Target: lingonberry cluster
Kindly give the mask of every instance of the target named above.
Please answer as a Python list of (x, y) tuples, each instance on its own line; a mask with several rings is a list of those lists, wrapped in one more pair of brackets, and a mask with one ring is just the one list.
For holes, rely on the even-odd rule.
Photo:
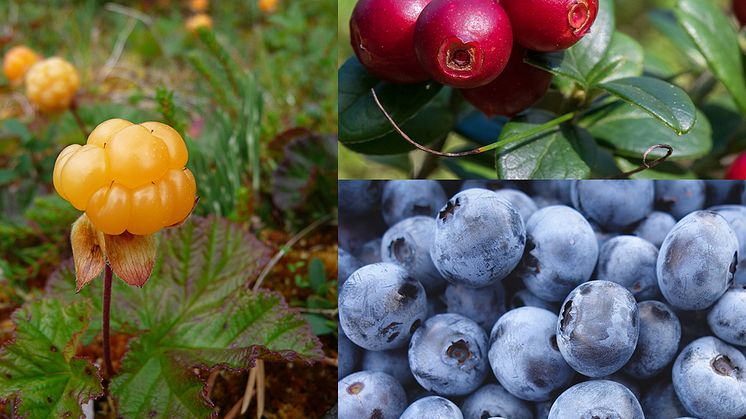
[(460, 89), (467, 100), (486, 114), (512, 116), (532, 105), (545, 94), (551, 82), (551, 74), (528, 65), (523, 61), (527, 50), (550, 52), (567, 49), (579, 41), (590, 29), (598, 14), (598, 0), (359, 0), (350, 19), (351, 43), (357, 57), (370, 73), (382, 80), (393, 83), (416, 83), (432, 79), (445, 85)]

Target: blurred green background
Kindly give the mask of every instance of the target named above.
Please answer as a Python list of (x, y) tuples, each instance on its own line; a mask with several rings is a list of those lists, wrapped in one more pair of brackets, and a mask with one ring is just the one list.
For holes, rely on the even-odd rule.
[[(645, 49), (645, 69), (667, 68), (673, 74), (686, 70), (687, 62), (682, 53), (664, 36), (652, 27), (647, 17), (647, 13), (656, 8), (670, 8), (676, 4), (676, 0), (615, 0), (618, 29), (639, 41)], [(339, 144), (339, 179), (405, 179), (411, 177), (411, 171), (415, 171), (424, 164), (428, 164), (426, 154), (417, 150), (403, 155), (381, 156), (365, 156), (351, 151)], [(349, 41), (349, 18), (357, 0), (338, 0), (338, 34), (338, 68), (353, 54)], [(456, 179), (455, 175), (444, 169), (438, 169), (428, 177), (435, 179)], [(455, 149), (462, 144), (467, 144), (452, 133), (448, 139), (449, 148)], [(729, 8), (730, 0), (712, 0), (724, 9)]]

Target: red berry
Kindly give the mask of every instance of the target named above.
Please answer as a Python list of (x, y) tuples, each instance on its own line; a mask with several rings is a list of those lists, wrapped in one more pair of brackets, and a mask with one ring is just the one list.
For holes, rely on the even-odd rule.
[(504, 70), (495, 80), (484, 86), (472, 89), (465, 89), (461, 91), (465, 99), (488, 116), (501, 115), (512, 117), (530, 107), (543, 97), (552, 82), (552, 74), (527, 64), (523, 61), (526, 50), (518, 44), (514, 44), (509, 62)]
[(733, 0), (732, 7), (735, 15), (741, 27), (746, 26), (746, 0)]
[(726, 179), (737, 180), (746, 180), (746, 152), (739, 155), (729, 168), (726, 174)]
[(428, 4), (431, 0), (359, 0), (355, 7), (350, 20), (351, 43), (355, 53), (362, 64), (370, 73), (383, 80), (396, 83), (415, 83), (424, 81), (430, 78), (429, 74), (423, 70), (417, 60), (414, 50), (414, 32), (417, 19), (424, 7)]
[(507, 64), (512, 46), (512, 30), (508, 16), (496, 0), (433, 0), (422, 12), (417, 21), (415, 32), (415, 50), (421, 66), (437, 81), (450, 86), (460, 88), (472, 88), (484, 85), (495, 79)]
[(501, 3), (510, 18), (516, 41), (528, 49), (545, 52), (555, 51), (567, 49), (579, 41), (590, 29), (596, 18), (598, 11), (598, 0), (502, 0)]

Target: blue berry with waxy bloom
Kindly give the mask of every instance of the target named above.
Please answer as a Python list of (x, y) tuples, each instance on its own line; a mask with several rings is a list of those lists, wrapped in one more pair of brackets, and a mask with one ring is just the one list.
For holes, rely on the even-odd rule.
[(634, 297), (624, 288), (618, 284), (608, 281), (592, 281), (580, 285), (568, 295), (563, 303), (557, 324), (557, 344), (564, 358), (573, 369), (589, 377), (601, 377), (617, 371), (631, 358), (639, 338), (639, 311)]
[(498, 320), (491, 332), (490, 341), (489, 360), (493, 371), (500, 384), (513, 395), (524, 400), (537, 401), (548, 401), (554, 392), (567, 387), (576, 373), (564, 359), (557, 346), (556, 335), (557, 315), (544, 309), (533, 307), (523, 307), (509, 311)]
[(523, 307), (536, 307), (545, 309), (555, 313), (559, 311), (559, 303), (552, 302), (544, 300), (536, 296), (526, 289), (522, 289), (518, 291), (511, 297), (509, 307), (512, 309)]
[(398, 381), (389, 375), (381, 372), (361, 371), (347, 376), (338, 381), (338, 418), (379, 418), (383, 419), (398, 418), (406, 407), (406, 393)]
[(677, 222), (670, 214), (664, 212), (654, 211), (638, 224), (633, 233), (635, 235), (646, 240), (658, 248), (659, 248), (667, 235)]
[(414, 378), (410, 371), (407, 351), (407, 347), (398, 349), (383, 351), (363, 351), (361, 364), (363, 370), (372, 371), (383, 372), (390, 375), (398, 380), (402, 386), (406, 388), (415, 383)]
[(437, 181), (427, 180), (396, 180), (386, 182), (383, 188), (381, 205), (383, 218), (390, 227), (404, 219), (419, 215), (435, 217), (439, 210), (447, 202), (447, 197), (442, 187)]
[(709, 208), (709, 210), (716, 212), (725, 218), (735, 233), (739, 244), (739, 252), (738, 250), (739, 259), (735, 276), (735, 282), (741, 284), (746, 284), (746, 205), (722, 205)]
[(434, 218), (425, 216), (415, 216), (403, 220), (390, 227), (382, 237), (380, 250), (383, 261), (397, 264), (403, 267), (414, 278), (421, 282), (428, 294), (434, 294), (442, 290), (447, 283), (435, 267), (430, 257), (430, 249), (435, 233), (436, 222)]
[(738, 242), (734, 231), (722, 216), (712, 211), (696, 211), (681, 219), (668, 235), (661, 246), (657, 262), (657, 275), (659, 287), (664, 297), (673, 307), (683, 310), (701, 310), (709, 307), (719, 299), (733, 281), (737, 263)]
[(681, 337), (681, 326), (675, 313), (664, 303), (657, 301), (642, 301), (638, 305), (640, 320), (640, 332), (636, 348), (630, 360), (622, 370), (627, 374), (638, 379), (648, 379), (662, 372), (674, 359), (677, 353)]
[(622, 235), (613, 238), (606, 242), (600, 249), (596, 274), (597, 279), (615, 282), (625, 287), (639, 301), (655, 298), (659, 293), (656, 272), (656, 266), (658, 255), (658, 250), (654, 245), (639, 237), (628, 235)]
[(350, 374), (356, 370), (361, 357), (361, 349), (346, 337), (340, 326), (338, 324), (338, 380)]
[(553, 404), (549, 414), (549, 419), (584, 419), (589, 418), (636, 419), (645, 419), (640, 404), (631, 391), (621, 384), (606, 380), (592, 380), (577, 384), (562, 393)]
[(549, 206), (536, 211), (526, 224), (527, 239), (525, 252), (519, 270), (519, 275), (528, 289), (540, 298), (550, 301), (560, 301), (576, 286), (590, 279), (596, 265), (598, 254), (598, 244), (591, 226), (579, 212), (567, 206)]
[(677, 180), (659, 180), (655, 182), (655, 204), (657, 208), (670, 214), (677, 220), (694, 211), (700, 210), (704, 207), (706, 196), (706, 191), (705, 182), (701, 180), (691, 180), (686, 182), (682, 182)]
[(436, 267), (449, 282), (475, 288), (485, 287), (504, 279), (519, 264), (525, 245), (525, 227), (520, 215), (514, 207), (491, 191), (482, 189), (469, 189), (454, 195), (439, 212), (436, 223), (436, 231), (431, 251), (431, 257)]
[(406, 346), (411, 335), (424, 320), (427, 312), (427, 303), (424, 289), (418, 281), (410, 277), (406, 271), (397, 265), (386, 263), (380, 263), (365, 266), (354, 272), (343, 285), (339, 297), (339, 321), (347, 337), (360, 347), (370, 350), (387, 350)]
[(505, 313), (505, 292), (501, 283), (496, 283), (489, 286), (481, 288), (470, 288), (460, 285), (449, 284), (446, 289), (443, 295), (447, 310), (447, 312), (460, 314), (475, 321), (486, 331), (490, 330), (500, 316)]
[(487, 337), (485, 331), (475, 322), (458, 314), (447, 313), (434, 316), (428, 319), (413, 335), (409, 345), (409, 358), (410, 368), (418, 383), (425, 389), (444, 396), (461, 396), (469, 394), (481, 385), (487, 375), (489, 367), (487, 356)]
[(349, 181), (338, 181), (338, 196), (345, 198), (339, 200), (339, 210), (340, 216), (349, 217), (359, 217), (376, 211), (380, 206), (382, 191), (382, 183), (379, 181), (363, 180), (353, 180)]
[(501, 198), (509, 202), (519, 212), (525, 224), (531, 216), (538, 210), (538, 207), (530, 197), (521, 191), (513, 189), (501, 189), (494, 192)]
[(676, 394), (672, 382), (667, 378), (663, 380), (652, 384), (647, 392), (640, 401), (646, 418), (680, 418), (689, 414), (679, 400)]
[(499, 417), (514, 419), (533, 419), (533, 413), (528, 403), (512, 395), (499, 385), (495, 384), (486, 384), (466, 398), (461, 405), (461, 409), (465, 419), (477, 419)]
[(458, 406), (449, 400), (439, 396), (430, 396), (418, 400), (411, 404), (401, 415), (400, 419), (421, 419), (425, 418), (432, 419), (463, 419), (462, 413)]
[(708, 324), (715, 335), (721, 339), (733, 345), (746, 346), (746, 285), (738, 285), (729, 289), (718, 301), (712, 308), (708, 315)]
[(672, 370), (672, 379), (676, 394), (689, 413), (701, 418), (738, 419), (746, 414), (746, 357), (737, 349), (714, 337), (709, 336), (697, 339), (684, 348), (677, 357)]
[(652, 212), (655, 193), (653, 181), (647, 180), (580, 180), (571, 184), (571, 195), (573, 206), (586, 216), (590, 220), (595, 221), (606, 230), (615, 231), (620, 231), (633, 225), (644, 218)]
[(338, 250), (338, 290), (349, 276), (362, 266), (361, 262), (351, 254), (342, 248), (340, 247)]

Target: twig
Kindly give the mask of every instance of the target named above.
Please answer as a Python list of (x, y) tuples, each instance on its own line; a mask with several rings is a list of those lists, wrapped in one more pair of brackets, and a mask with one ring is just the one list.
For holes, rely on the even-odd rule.
[(103, 301), (103, 347), (105, 366), (105, 388), (108, 387), (108, 382), (113, 374), (113, 368), (111, 359), (110, 342), (110, 312), (112, 283), (112, 270), (109, 264), (107, 262), (105, 268), (105, 277)]
[(237, 417), (240, 412), (242, 401), (243, 400), (239, 399), (225, 416), (224, 419), (232, 419), (236, 417)]
[(336, 358), (324, 357), (321, 361), (322, 364), (332, 366), (336, 368), (338, 368), (338, 359)]
[[(630, 176), (643, 171), (654, 168), (665, 161), (673, 152), (673, 147), (667, 144), (657, 144), (648, 148), (643, 155), (643, 160), (641, 165), (634, 169), (630, 171), (617, 175), (607, 178), (610, 179), (622, 179), (629, 178)], [(665, 155), (660, 157), (649, 163), (647, 161), (649, 154), (654, 151), (662, 148), (667, 150)]]
[(287, 252), (294, 245), (302, 238), (314, 230), (332, 219), (333, 215), (331, 213), (323, 216), (312, 223), (303, 229), (286, 242), (267, 264), (259, 276), (253, 288), (254, 291), (258, 290), (265, 278), (279, 261)]
[(265, 394), (265, 378), (264, 361), (258, 358), (257, 363), (257, 370), (258, 368), (257, 377), (257, 419), (261, 419), (264, 410)]
[[(257, 371), (257, 367), (256, 365), (250, 370), (244, 395), (242, 399), (241, 407), (240, 411), (243, 415), (247, 410), (253, 397), (253, 394), (256, 381)], [(258, 365), (259, 360), (257, 360)]]

